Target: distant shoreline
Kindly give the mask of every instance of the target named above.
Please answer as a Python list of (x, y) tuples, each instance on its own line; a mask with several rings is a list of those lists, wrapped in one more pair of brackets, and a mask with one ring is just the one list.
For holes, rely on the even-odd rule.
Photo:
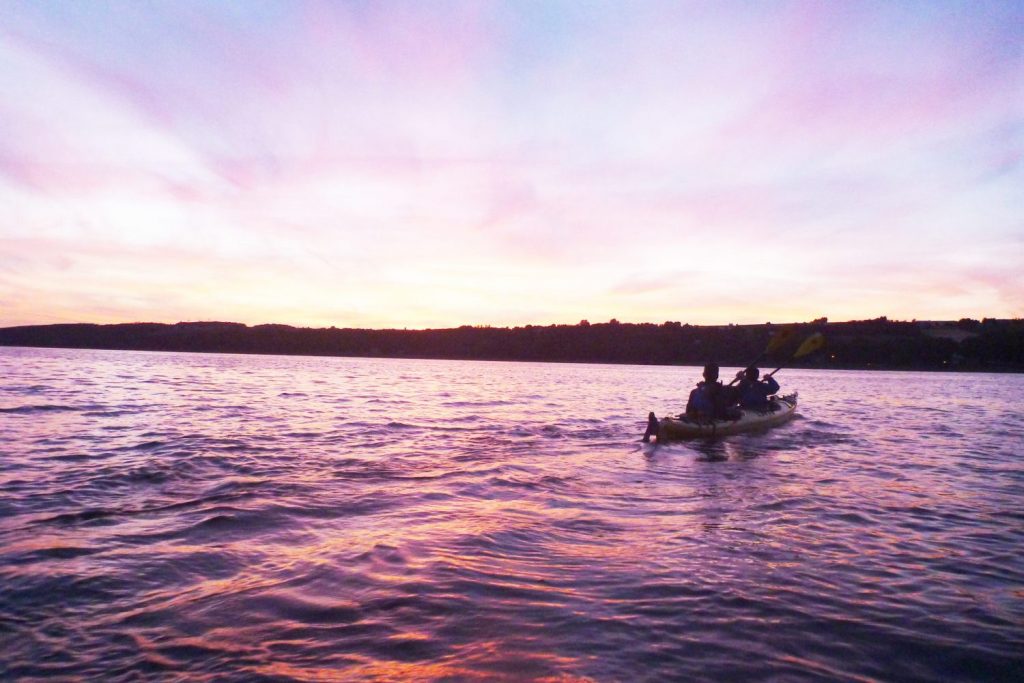
[[(651, 365), (656, 366), (699, 366), (711, 359), (727, 367), (743, 367), (757, 357), (762, 367), (777, 364), (789, 367), (830, 369), (989, 372), (1024, 372), (1024, 322), (1017, 320), (903, 322), (880, 319), (834, 323), (823, 320), (787, 325), (696, 326), (674, 322), (633, 324), (616, 322), (505, 328), (469, 327), (429, 330), (384, 330), (296, 327), (216, 322), (40, 325), (0, 328), (0, 346), (49, 348), (309, 356)], [(791, 360), (792, 346), (816, 331), (824, 334), (827, 342), (823, 351), (801, 360)], [(759, 358), (772, 334), (782, 329), (792, 330), (793, 345), (766, 359)]]
[[(406, 360), (458, 362), (505, 363), (526, 363), (597, 365), (700, 369), (702, 364), (672, 363), (612, 362), (564, 360), (516, 360), (477, 358), (452, 358), (397, 356), (375, 356), (316, 353), (286, 353), (231, 351), (169, 350), (126, 348), (112, 348), (0, 344), (0, 349), (38, 349), (146, 353), (273, 357), (290, 358), (345, 358), (375, 360)], [(919, 372), (939, 374), (1024, 374), (1024, 368), (975, 367), (951, 367), (935, 368), (868, 366), (861, 367), (817, 364), (803, 364), (789, 363), (782, 369), (819, 370), (845, 372)], [(720, 365), (723, 369), (742, 368), (743, 364), (732, 365), (725, 363)], [(768, 371), (767, 365), (760, 365)], [(695, 375), (695, 382), (701, 379)]]

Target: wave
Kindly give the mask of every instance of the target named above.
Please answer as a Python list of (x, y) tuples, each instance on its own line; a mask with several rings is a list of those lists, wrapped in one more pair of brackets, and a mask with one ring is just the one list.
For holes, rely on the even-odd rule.
[(0, 391), (6, 391), (21, 394), (34, 394), (45, 393), (50, 390), (50, 386), (42, 385), (19, 386), (15, 385), (13, 386), (0, 386)]
[(146, 408), (114, 408), (116, 409), (98, 410), (91, 410), (84, 413), (85, 416), (92, 417), (120, 417), (130, 415), (135, 415), (146, 410)]
[(30, 414), (52, 412), (74, 412), (96, 408), (95, 406), (83, 407), (79, 406), (63, 405), (44, 404), (40, 405), (28, 405), (9, 408), (0, 408), (0, 413), (15, 414)]

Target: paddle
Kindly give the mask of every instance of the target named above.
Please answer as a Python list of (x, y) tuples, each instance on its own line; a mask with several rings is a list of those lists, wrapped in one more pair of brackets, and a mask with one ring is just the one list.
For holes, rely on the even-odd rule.
[(658, 435), (659, 423), (654, 412), (653, 411), (649, 413), (648, 420), (648, 424), (645, 432), (641, 440), (646, 443), (650, 441), (650, 437)]
[[(774, 353), (784, 346), (795, 335), (795, 329), (791, 328), (784, 328), (771, 335), (768, 343), (765, 349), (755, 360), (743, 368), (755, 366), (763, 359), (769, 355)], [(727, 386), (732, 386), (743, 377), (743, 369), (736, 376)]]
[[(793, 355), (790, 360), (798, 359), (811, 354), (820, 349), (825, 344), (825, 339), (822, 334), (816, 332), (806, 339), (800, 346)], [(764, 377), (766, 378), (771, 377), (785, 366), (781, 365)]]

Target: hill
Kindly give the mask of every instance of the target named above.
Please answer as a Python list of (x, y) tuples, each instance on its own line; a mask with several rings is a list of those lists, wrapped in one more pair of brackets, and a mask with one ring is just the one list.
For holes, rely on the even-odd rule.
[[(91, 324), (65, 324), (0, 328), (0, 345), (162, 351), (529, 361), (699, 365), (711, 358), (726, 366), (742, 366), (761, 353), (770, 334), (782, 326), (769, 324), (756, 325), (697, 326), (676, 322), (632, 324), (612, 320), (606, 323), (499, 328), (462, 326), (448, 329), (408, 330), (383, 329), (301, 328), (275, 324), (250, 326), (227, 322), (138, 323), (105, 325)], [(953, 322), (905, 322), (882, 319), (833, 323), (824, 320), (785, 326), (796, 328), (796, 341), (818, 330), (827, 337), (825, 350), (793, 364), (802, 367), (1024, 371), (1024, 322), (1017, 320), (964, 320)]]

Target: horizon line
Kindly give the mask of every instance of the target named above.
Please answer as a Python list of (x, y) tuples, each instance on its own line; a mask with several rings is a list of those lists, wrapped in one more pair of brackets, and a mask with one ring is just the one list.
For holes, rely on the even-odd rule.
[(324, 326), (307, 326), (276, 322), (248, 323), (226, 320), (180, 320), (174, 323), (142, 320), (126, 322), (113, 322), (101, 323), (84, 321), (51, 323), (36, 323), (2, 326), (0, 330), (34, 327), (43, 327), (77, 325), (109, 326), (130, 325), (164, 325), (168, 326), (214, 324), (234, 325), (250, 328), (273, 326), (297, 329), (326, 330), (410, 331), (434, 331), (464, 329), (525, 329), (541, 327), (574, 327), (582, 325), (653, 325), (657, 326), (672, 325), (707, 328), (750, 327), (781, 327), (818, 324), (825, 325), (885, 321), (891, 323), (928, 323), (955, 324), (965, 321), (980, 323), (987, 321), (1006, 322), (1019, 321), (1023, 318), (1007, 318), (987, 317), (973, 318), (965, 316), (957, 319), (896, 319), (884, 315), (871, 318), (840, 320), (831, 320), (826, 316), (811, 320), (778, 322), (768, 321), (755, 323), (741, 322), (712, 324), (686, 322), (670, 320), (659, 322), (644, 321), (640, 322), (623, 321), (613, 318), (606, 321), (592, 322), (584, 318), (575, 323), (561, 323), (510, 325), (476, 324), (467, 323), (445, 327), (340, 327), (336, 325)]

